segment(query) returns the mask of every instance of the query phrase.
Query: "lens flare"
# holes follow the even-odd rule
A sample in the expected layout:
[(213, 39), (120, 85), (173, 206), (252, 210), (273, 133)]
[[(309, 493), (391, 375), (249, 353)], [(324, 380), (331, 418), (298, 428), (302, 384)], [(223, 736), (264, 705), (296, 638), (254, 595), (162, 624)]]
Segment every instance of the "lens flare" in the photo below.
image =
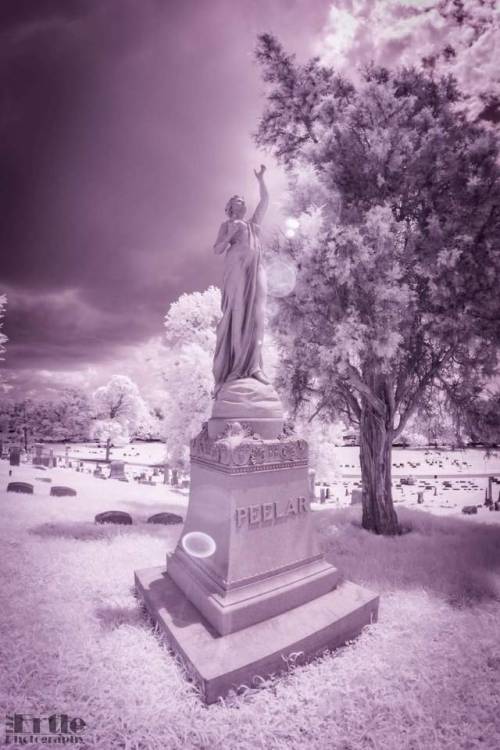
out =
[(296, 233), (294, 229), (290, 229), (290, 228), (286, 230), (285, 235), (288, 239), (292, 239), (295, 235)]
[(281, 259), (277, 259), (270, 262), (266, 268), (268, 288), (269, 294), (275, 297), (284, 297), (291, 293), (295, 287), (297, 274), (295, 265), (290, 261)]
[(285, 226), (290, 230), (295, 230), (299, 228), (300, 224), (299, 220), (293, 217), (288, 217), (285, 221)]
[(191, 556), (201, 558), (209, 557), (214, 554), (216, 548), (216, 544), (213, 538), (204, 532), (190, 532), (183, 536), (181, 543), (185, 552)]

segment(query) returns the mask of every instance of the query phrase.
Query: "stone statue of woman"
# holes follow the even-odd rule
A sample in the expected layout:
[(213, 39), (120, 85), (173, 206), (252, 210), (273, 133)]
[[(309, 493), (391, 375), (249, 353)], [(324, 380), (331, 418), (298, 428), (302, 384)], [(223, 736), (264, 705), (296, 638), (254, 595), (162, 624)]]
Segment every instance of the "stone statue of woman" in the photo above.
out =
[(265, 166), (261, 165), (259, 171), (253, 170), (259, 184), (260, 200), (250, 221), (244, 220), (246, 206), (243, 198), (236, 195), (229, 200), (225, 209), (228, 220), (221, 224), (214, 248), (216, 254), (225, 253), (222, 298), (222, 317), (217, 328), (216, 348), (213, 367), (216, 396), (224, 383), (245, 378), (253, 378), (264, 384), (270, 383), (263, 371), (262, 352), (266, 290), (266, 279), (261, 260), (260, 226), (268, 206), (268, 193), (264, 180)]

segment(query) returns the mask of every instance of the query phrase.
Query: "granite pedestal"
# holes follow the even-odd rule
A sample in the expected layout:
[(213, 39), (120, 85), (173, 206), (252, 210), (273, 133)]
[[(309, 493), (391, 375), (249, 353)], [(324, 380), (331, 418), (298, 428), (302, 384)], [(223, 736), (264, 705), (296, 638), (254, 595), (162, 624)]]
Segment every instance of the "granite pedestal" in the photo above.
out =
[(135, 575), (136, 589), (151, 617), (165, 635), (170, 647), (182, 660), (186, 669), (199, 686), (203, 700), (209, 704), (244, 685), (254, 686), (257, 678), (287, 670), (287, 659), (292, 656), (296, 664), (303, 664), (328, 649), (337, 648), (360, 634), (364, 626), (376, 620), (378, 608), (378, 596), (350, 582), (344, 581), (331, 591), (295, 608), (241, 630), (222, 636), (211, 626), (161, 567), (138, 570)]
[(285, 666), (284, 658), (299, 651), (306, 660), (327, 648), (334, 648), (351, 639), (378, 616), (378, 596), (349, 582), (341, 582), (338, 570), (324, 559), (313, 525), (309, 502), (307, 442), (296, 437), (276, 437), (265, 439), (252, 432), (252, 427), (233, 423), (228, 424), (222, 436), (210, 422), (191, 444), (191, 494), (182, 537), (174, 552), (168, 556), (166, 567), (136, 571), (136, 588), (151, 616), (164, 631), (173, 650), (180, 655), (201, 686), (206, 702), (212, 702), (232, 688)]

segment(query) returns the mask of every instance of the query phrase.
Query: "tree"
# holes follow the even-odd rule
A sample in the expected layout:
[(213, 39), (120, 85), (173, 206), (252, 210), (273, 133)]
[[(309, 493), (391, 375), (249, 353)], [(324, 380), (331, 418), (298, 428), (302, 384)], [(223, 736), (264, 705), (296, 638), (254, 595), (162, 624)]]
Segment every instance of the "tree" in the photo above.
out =
[(111, 447), (125, 445), (130, 441), (130, 436), (126, 428), (123, 424), (115, 420), (107, 419), (95, 419), (91, 426), (90, 436), (100, 444), (104, 443), (106, 447), (105, 461), (109, 463)]
[(187, 466), (189, 458), (189, 442), (200, 430), (203, 422), (209, 418), (212, 409), (213, 383), (212, 365), (216, 339), (216, 328), (220, 315), (221, 298), (219, 289), (212, 286), (204, 292), (187, 293), (180, 296), (178, 300), (171, 305), (165, 317), (165, 341), (167, 350), (161, 365), (163, 381), (168, 395), (165, 411), (164, 426), (168, 455), (172, 463), (183, 467)]
[(45, 399), (30, 403), (28, 422), (31, 435), (34, 440), (65, 441), (82, 441), (88, 439), (90, 432), (90, 425), (92, 414), (90, 398), (83, 392), (75, 388), (68, 388), (61, 392), (57, 399)]
[(186, 344), (195, 344), (213, 351), (215, 345), (216, 327), (220, 317), (221, 299), (220, 290), (214, 286), (210, 286), (206, 291), (181, 294), (178, 300), (171, 304), (165, 318), (165, 344), (170, 347), (181, 347)]
[(165, 359), (163, 366), (164, 383), (169, 397), (165, 410), (164, 429), (168, 456), (171, 463), (183, 468), (187, 467), (189, 460), (189, 442), (199, 432), (204, 421), (208, 420), (212, 411), (213, 381), (212, 366), (214, 347), (206, 349), (192, 342), (171, 350)]
[(394, 534), (400, 531), (392, 500), (391, 461), (392, 443), (402, 432), (429, 388), (438, 383), (457, 406), (478, 398), (495, 369), (500, 335), (499, 171), (497, 163), (498, 149), (494, 133), (470, 122), (455, 107), (461, 96), (453, 80), (406, 68), (392, 73), (383, 68), (369, 68), (357, 87), (314, 59), (300, 67), (269, 34), (260, 36), (257, 53), (265, 81), (272, 85), (256, 136), (257, 143), (271, 149), (287, 169), (290, 183), (288, 209), (299, 225), (295, 238), (278, 243), (277, 251), (292, 258), (298, 267), (295, 290), (279, 302), (275, 325), (282, 348), (282, 381), (296, 410), (306, 401), (314, 403), (317, 414), (332, 419), (338, 416), (359, 425), (364, 527), (377, 533)]
[(106, 440), (107, 451), (105, 460), (109, 460), (109, 451), (112, 443), (117, 440), (128, 442), (138, 426), (148, 413), (147, 407), (140, 394), (138, 387), (129, 377), (122, 375), (114, 375), (107, 384), (97, 389), (93, 395), (95, 413), (98, 423), (93, 425), (92, 434), (100, 440)]
[(422, 65), (439, 76), (451, 74), (455, 77), (464, 96), (462, 104), (470, 119), (483, 118), (499, 123), (500, 119), (500, 71), (497, 61), (500, 38), (500, 14), (496, 0), (418, 0), (412, 3), (405, 0), (385, 0), (381, 3), (370, 0), (359, 0), (354, 4), (349, 0), (334, 0), (319, 48), (322, 61), (344, 71), (352, 70), (373, 63), (390, 67), (401, 65)]

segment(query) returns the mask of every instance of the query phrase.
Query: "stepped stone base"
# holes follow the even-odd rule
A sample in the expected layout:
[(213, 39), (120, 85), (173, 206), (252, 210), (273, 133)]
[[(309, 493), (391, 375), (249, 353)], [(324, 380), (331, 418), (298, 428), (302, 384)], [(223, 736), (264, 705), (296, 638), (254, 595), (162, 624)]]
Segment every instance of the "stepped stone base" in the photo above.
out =
[(135, 571), (135, 581), (137, 593), (154, 621), (164, 633), (171, 648), (183, 661), (187, 670), (200, 687), (203, 699), (208, 705), (243, 685), (255, 685), (255, 677), (263, 677), (286, 669), (286, 658), (298, 654), (297, 663), (304, 664), (327, 649), (337, 648), (360, 634), (364, 627), (377, 619), (379, 597), (370, 591), (346, 580), (333, 590), (297, 607), (228, 635), (221, 636), (203, 617), (172, 580), (163, 566)]

